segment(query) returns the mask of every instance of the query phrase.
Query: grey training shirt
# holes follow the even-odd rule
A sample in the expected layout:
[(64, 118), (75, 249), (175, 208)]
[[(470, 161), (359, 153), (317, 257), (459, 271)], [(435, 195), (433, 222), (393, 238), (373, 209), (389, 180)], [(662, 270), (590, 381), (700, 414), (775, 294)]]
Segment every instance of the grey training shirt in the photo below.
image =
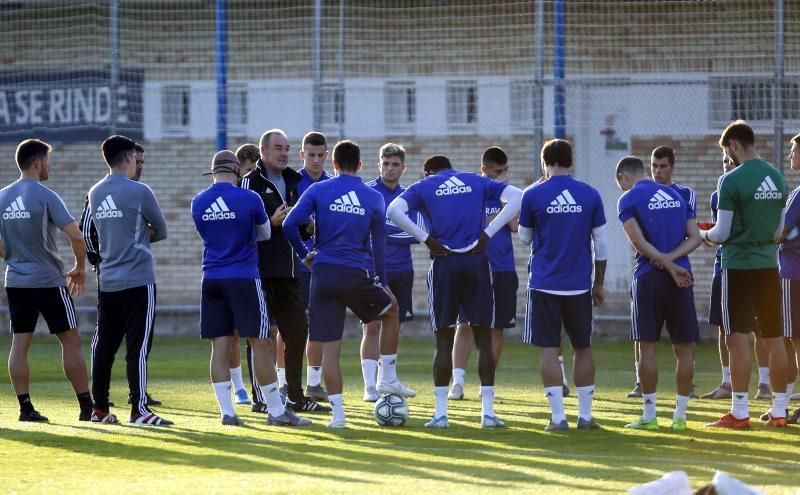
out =
[(166, 222), (153, 192), (146, 184), (131, 180), (123, 173), (114, 173), (107, 176), (92, 187), (89, 192), (90, 213), (98, 234), (100, 257), (101, 257), (99, 281), (100, 290), (104, 292), (113, 292), (155, 283), (155, 275), (149, 231), (151, 227), (155, 232), (152, 243), (167, 238)]
[(36, 179), (20, 179), (0, 190), (0, 210), (2, 214), (0, 221), (0, 236), (4, 242), (7, 266), (5, 280), (5, 287), (24, 288), (40, 288), (61, 287), (66, 285), (66, 278), (62, 275), (64, 268), (63, 263), (58, 253), (55, 237), (58, 230), (75, 221), (59, 196)]

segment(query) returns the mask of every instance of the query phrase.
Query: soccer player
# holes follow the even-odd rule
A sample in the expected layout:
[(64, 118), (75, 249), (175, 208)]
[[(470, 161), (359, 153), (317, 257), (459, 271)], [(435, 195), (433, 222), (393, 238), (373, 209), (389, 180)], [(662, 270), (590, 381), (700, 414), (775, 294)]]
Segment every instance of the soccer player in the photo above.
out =
[[(417, 394), (398, 379), (395, 373), (401, 323), (413, 320), (412, 296), (414, 274), (410, 246), (419, 243), (417, 239), (394, 225), (390, 220), (386, 219), (386, 267), (388, 287), (397, 299), (399, 319), (364, 323), (360, 350), (365, 402), (376, 402), (381, 394), (398, 394), (405, 397), (413, 397)], [(405, 150), (400, 144), (386, 143), (379, 149), (379, 177), (365, 184), (380, 193), (386, 206), (406, 189), (398, 183), (406, 169)], [(371, 251), (367, 251), (367, 267), (374, 276), (374, 266)], [(424, 229), (424, 222), (418, 212), (411, 212), (415, 222)], [(390, 372), (391, 376), (387, 375), (386, 370)]]
[[(454, 171), (449, 159), (442, 155), (434, 155), (425, 160), (423, 167), (425, 178), (411, 185), (389, 205), (387, 215), (396, 225), (426, 244), (431, 253), (432, 262), (428, 277), (430, 317), (432, 329), (436, 335), (436, 349), (434, 357), (434, 379), (435, 413), (425, 427), (444, 428), (449, 426), (447, 414), (448, 388), (452, 371), (452, 357), (456, 320), (461, 309), (472, 327), (478, 353), (478, 372), (481, 383), (482, 412), (481, 425), (486, 428), (501, 427), (505, 424), (494, 414), (494, 383), (495, 367), (490, 330), (494, 305), (490, 267), (485, 251), (488, 240), (519, 213), (521, 189), (472, 173)], [(486, 227), (485, 209), (487, 202), (499, 200), (507, 204)], [(406, 215), (409, 210), (419, 211), (425, 218), (428, 232), (421, 229)]]
[[(541, 347), (541, 373), (552, 414), (547, 430), (569, 430), (563, 404), (563, 373), (558, 359), (561, 343), (562, 324), (571, 342), (574, 353), (574, 377), (579, 403), (578, 429), (599, 429), (591, 413), (594, 389), (595, 365), (591, 349), (592, 305), (602, 305), (604, 298), (603, 284), (607, 261), (607, 244), (606, 221), (601, 197), (594, 188), (571, 177), (568, 172), (572, 166), (572, 146), (567, 140), (554, 139), (545, 143), (540, 156), (547, 169), (548, 180), (529, 186), (523, 193), (519, 222), (519, 236), (524, 244), (531, 244), (530, 269), (525, 329), (522, 341)], [(592, 280), (592, 247), (594, 247), (594, 280)]]
[[(800, 224), (800, 185), (789, 194), (783, 225), (783, 234), (780, 238), (781, 243), (779, 249), (779, 273), (781, 278), (782, 298), (782, 312), (784, 332), (784, 336), (791, 345), (787, 345), (788, 361), (790, 373), (787, 380), (787, 397), (791, 398), (792, 389), (800, 366), (800, 302), (795, 294), (800, 294), (800, 236), (797, 235)], [(792, 138), (789, 158), (791, 171), (800, 171), (800, 133)], [(800, 408), (796, 408), (787, 419), (789, 422), (797, 424), (800, 419)]]
[(693, 282), (688, 254), (699, 246), (701, 242), (693, 213), (684, 199), (671, 188), (648, 179), (645, 175), (643, 162), (638, 157), (628, 156), (617, 162), (616, 181), (624, 193), (618, 201), (618, 215), (626, 235), (636, 250), (636, 264), (631, 288), (632, 306), (632, 339), (639, 344), (639, 370), (642, 391), (643, 415), (625, 428), (653, 430), (660, 428), (656, 417), (656, 389), (658, 378), (656, 351), (664, 322), (670, 335), (677, 362), (676, 371), (677, 393), (672, 429), (686, 430), (686, 411), (693, 377), (695, 349), (699, 334), (692, 288)]
[(783, 234), (781, 222), (787, 194), (786, 183), (781, 173), (757, 155), (753, 130), (745, 121), (737, 120), (726, 127), (721, 136), (719, 143), (725, 154), (740, 165), (719, 179), (717, 191), (719, 196), (717, 223), (711, 230), (701, 232), (704, 239), (722, 245), (722, 293), (723, 321), (730, 358), (732, 386), (732, 407), (730, 412), (708, 426), (731, 428), (750, 428), (748, 387), (751, 368), (751, 357), (748, 338), (754, 311), (769, 354), (770, 378), (774, 395), (772, 408), (765, 421), (768, 426), (787, 426), (786, 411), (788, 404), (786, 390), (788, 361), (780, 319), (780, 279), (778, 275), (776, 249), (773, 240)]
[[(237, 330), (230, 338), (231, 345), (229, 354), (230, 358), (230, 375), (235, 397), (236, 404), (245, 405), (253, 405), (247, 393), (243, 379), (241, 364), (241, 357), (240, 338)], [(256, 167), (256, 162), (259, 158), (259, 149), (257, 145), (252, 143), (247, 143), (240, 146), (236, 151), (236, 157), (239, 163), (239, 176), (244, 176)]]
[[(303, 167), (300, 171), (301, 178), (297, 188), (298, 195), (302, 195), (308, 187), (317, 182), (334, 178), (331, 174), (324, 170), (324, 165), (329, 155), (326, 138), (322, 133), (311, 131), (304, 136), (301, 144), (300, 157), (303, 161)], [(305, 395), (317, 401), (328, 402), (327, 394), (321, 383), (322, 349), (321, 343), (309, 341), (306, 346), (307, 366), (307, 383)], [(303, 307), (308, 309), (311, 272), (302, 262), (297, 273), (300, 284)], [(310, 237), (305, 242), (310, 251), (313, 245), (313, 222), (310, 218), (306, 234)]]
[(283, 405), (280, 396), (270, 338), (268, 311), (259, 276), (256, 241), (264, 241), (270, 238), (270, 226), (261, 199), (251, 191), (236, 187), (239, 174), (239, 163), (235, 154), (227, 149), (214, 154), (211, 171), (215, 182), (193, 199), (191, 209), (195, 226), (204, 243), (201, 312), (201, 337), (211, 340), (212, 349), (210, 371), (212, 383), (220, 409), (223, 425), (242, 426), (242, 422), (235, 412), (231, 394), (230, 352), (233, 335), (237, 332), (249, 340), (253, 355), (254, 374), (261, 385), (261, 391), (268, 404), (268, 424), (282, 426), (308, 425), (310, 420), (298, 417)]
[[(494, 319), (491, 325), (492, 344), (496, 368), (499, 364), (503, 344), (503, 329), (516, 327), (516, 304), (519, 281), (517, 277), (511, 233), (517, 231), (518, 224), (516, 216), (489, 240), (486, 252), (492, 272), (492, 283), (495, 305)], [(453, 354), (453, 384), (448, 394), (448, 400), (463, 400), (466, 368), (472, 345), (471, 327), (460, 318), (456, 331)], [(496, 146), (485, 149), (482, 155), (480, 169), (483, 176), (508, 184), (508, 157), (502, 149)], [(496, 200), (486, 202), (486, 212), (488, 224), (501, 209), (503, 204)]]
[[(89, 213), (89, 198), (87, 193), (79, 225), (82, 231), (87, 247), (87, 258), (92, 267), (93, 271), (99, 276), (99, 266), (100, 262), (98, 241), (96, 228), (92, 217)], [(139, 182), (143, 170), (144, 160), (144, 149), (139, 143), (135, 144), (136, 167), (131, 180)], [(148, 406), (160, 405), (163, 403), (153, 397), (146, 390), (145, 395)], [(148, 359), (152, 348), (154, 333), (151, 331), (147, 345), (147, 355)], [(93, 345), (96, 338), (97, 332), (95, 331), (92, 344)], [(130, 394), (126, 403), (131, 404)], [(113, 402), (109, 400), (109, 406), (114, 406)]]
[[(308, 320), (302, 300), (298, 276), (300, 263), (281, 226), (288, 213), (300, 197), (297, 188), (302, 176), (288, 166), (290, 145), (285, 132), (279, 129), (272, 129), (263, 133), (259, 142), (260, 157), (256, 163), (256, 168), (241, 179), (241, 187), (255, 191), (261, 198), (270, 219), (272, 231), (270, 239), (258, 243), (260, 277), (270, 310), (283, 340), (287, 391), (285, 404), (295, 412), (304, 411), (330, 411), (330, 408), (306, 397), (303, 392), (302, 381), (303, 356), (305, 351), (308, 331)], [(250, 368), (254, 400), (252, 408), (254, 412), (267, 412), (265, 398), (261, 396), (260, 388)], [(253, 359), (248, 349), (248, 364)]]
[[(343, 403), (340, 355), (346, 308), (350, 308), (363, 322), (398, 320), (397, 303), (386, 286), (385, 237), (385, 208), (382, 196), (365, 185), (357, 175), (362, 166), (359, 146), (351, 141), (341, 141), (333, 148), (333, 165), (338, 174), (336, 178), (316, 183), (309, 187), (286, 218), (283, 225), (284, 231), (297, 253), (312, 270), (310, 293), (309, 317), (310, 340), (323, 343), (323, 375), (333, 413), (328, 428), (346, 428)], [(314, 249), (310, 253), (299, 234), (312, 214), (315, 220), (315, 234)], [(376, 278), (372, 280), (364, 268), (366, 251), (372, 249)]]
[[(77, 224), (58, 195), (41, 183), (49, 179), (51, 146), (35, 138), (21, 141), (16, 150), (16, 162), (20, 172), (20, 178), (0, 191), (0, 207), (2, 211), (0, 222), (0, 257), (6, 261), (5, 285), (8, 301), (12, 339), (8, 363), (9, 376), (20, 406), (19, 421), (49, 421), (36, 410), (30, 398), (28, 353), (39, 315), (43, 316), (51, 333), (61, 342), (63, 369), (75, 392), (80, 408), (79, 421), (90, 421), (92, 403), (77, 321), (71, 294), (78, 296), (82, 293), (85, 281), (86, 247)], [(56, 228), (68, 235), (75, 260), (75, 266), (66, 273), (56, 245)]]
[(173, 423), (152, 412), (147, 405), (147, 352), (156, 304), (156, 284), (153, 259), (150, 244), (167, 238), (166, 222), (153, 192), (146, 184), (132, 180), (136, 172), (135, 143), (125, 136), (113, 135), (102, 143), (102, 152), (111, 172), (89, 190), (90, 214), (97, 230), (100, 260), (97, 332), (93, 346), (92, 394), (94, 398), (92, 422), (117, 423), (117, 417), (109, 412), (108, 400), (112, 367), (116, 353), (124, 337), (126, 343), (126, 370), (131, 400), (130, 423), (136, 425), (166, 426)]
[[(673, 149), (667, 146), (658, 146), (651, 152), (651, 176), (655, 182), (672, 188), (681, 195), (686, 202), (693, 215), (696, 215), (696, 196), (695, 191), (691, 188), (672, 181), (675, 170), (675, 154)], [(631, 398), (641, 398), (641, 388), (639, 380), (639, 373), (637, 367), (636, 372), (636, 384), (634, 388), (627, 396)], [(634, 342), (635, 363), (639, 362), (639, 354), (638, 343)], [(695, 385), (692, 383), (692, 389), (690, 394), (690, 398), (699, 398), (695, 391)]]

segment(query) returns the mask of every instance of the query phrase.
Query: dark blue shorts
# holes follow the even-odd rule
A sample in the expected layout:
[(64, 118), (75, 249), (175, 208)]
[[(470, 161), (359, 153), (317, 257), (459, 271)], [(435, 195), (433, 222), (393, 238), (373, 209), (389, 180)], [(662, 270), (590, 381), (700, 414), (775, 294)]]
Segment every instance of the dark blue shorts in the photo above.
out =
[(696, 343), (699, 339), (699, 328), (697, 320), (692, 287), (682, 289), (676, 285), (671, 277), (667, 272), (659, 270), (653, 270), (633, 280), (631, 288), (632, 306), (632, 323), (631, 338), (635, 341), (656, 342), (660, 340), (661, 332), (665, 323), (673, 344)]
[(464, 253), (435, 258), (432, 262), (427, 279), (430, 316), (432, 329), (436, 330), (453, 326), (457, 323), (459, 312), (463, 310), (465, 320), (474, 326), (492, 327), (495, 307), (490, 267), (485, 254), (476, 254)]
[(593, 327), (592, 310), (592, 300), (590, 291), (575, 295), (556, 295), (532, 289), (528, 289), (525, 327), (523, 333), (523, 342), (530, 343), (540, 347), (553, 348), (561, 346), (561, 333), (562, 325), (574, 349), (583, 349), (590, 346)]
[[(492, 271), (492, 286), (495, 304), (495, 310), (492, 323), (490, 328), (506, 329), (516, 327), (517, 294), (519, 283), (516, 272), (506, 271)], [(468, 323), (469, 320), (462, 308), (459, 313), (458, 324)]]
[(330, 342), (342, 339), (347, 307), (365, 324), (376, 320), (391, 308), (392, 302), (387, 292), (370, 278), (365, 270), (330, 264), (316, 264), (312, 269), (310, 292), (311, 303), (309, 307), (309, 340), (317, 342)]
[(302, 304), (304, 309), (308, 309), (310, 292), (311, 272), (300, 270), (296, 272), (300, 285), (300, 292)]
[(387, 280), (389, 288), (394, 295), (397, 301), (399, 309), (399, 319), (400, 323), (414, 320), (412, 297), (414, 277), (414, 270), (407, 270), (405, 271), (391, 271), (387, 272)]
[(260, 279), (203, 279), (202, 285), (200, 327), (202, 339), (209, 339), (234, 335), (234, 330), (238, 330), (240, 337), (245, 338), (269, 338), (269, 317), (267, 304)]
[(800, 338), (800, 300), (797, 299), (800, 297), (800, 281), (781, 278), (782, 300), (782, 320), (785, 338)]

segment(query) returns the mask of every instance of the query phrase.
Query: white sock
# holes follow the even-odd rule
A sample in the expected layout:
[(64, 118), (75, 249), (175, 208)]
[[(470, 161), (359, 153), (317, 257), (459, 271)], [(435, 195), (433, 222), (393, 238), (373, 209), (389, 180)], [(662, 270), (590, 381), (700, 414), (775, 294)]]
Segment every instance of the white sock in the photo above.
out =
[(731, 379), (730, 368), (729, 366), (726, 366), (722, 367), (722, 383), (729, 384), (731, 384)]
[(321, 366), (307, 366), (307, 386), (321, 386)]
[(642, 416), (645, 421), (650, 421), (656, 417), (656, 393), (642, 395), (643, 405), (643, 412)]
[(283, 415), (286, 412), (280, 396), (279, 388), (279, 382), (274, 382), (270, 385), (260, 386), (261, 393), (265, 398), (269, 414), (275, 417)]
[(382, 371), (382, 380), (388, 383), (393, 382), (397, 380), (396, 369), (397, 354), (383, 355), (380, 356), (380, 368)]
[(639, 366), (639, 362), (637, 362), (639, 361), (635, 362), (636, 383), (639, 384), (641, 383), (640, 378)]
[(440, 387), (435, 385), (434, 389), (435, 403), (435, 407), (434, 418), (439, 418), (443, 416), (447, 416), (447, 401), (448, 387), (446, 386)]
[(362, 359), (361, 362), (363, 381), (364, 379), (364, 387), (365, 389), (376, 386), (377, 373), (378, 369), (378, 361), (369, 359)]
[(332, 409), (332, 418), (337, 420), (341, 420), (345, 419), (345, 414), (343, 406), (343, 393), (328, 395), (329, 403)]
[(549, 403), (551, 410), (551, 423), (557, 424), (566, 419), (563, 404), (563, 386), (545, 387), (546, 397)]
[(732, 403), (731, 414), (738, 419), (743, 419), (749, 417), (749, 409), (748, 405), (749, 399), (749, 392), (736, 392), (735, 390), (732, 394)]
[(759, 378), (759, 384), (770, 384), (770, 376), (769, 367), (760, 367), (758, 368)]
[(220, 382), (212, 383), (220, 409), (221, 415), (236, 416), (231, 393), (232, 386), (231, 381)]
[(562, 374), (562, 382), (564, 386), (568, 386), (568, 383), (565, 371), (564, 365), (564, 361), (563, 356), (559, 356), (558, 358)]
[(465, 383), (465, 369), (457, 368), (453, 368), (452, 374), (453, 378), (453, 385), (458, 384), (464, 387)]
[(594, 385), (577, 387), (578, 402), (579, 410), (579, 417), (587, 421), (592, 419), (592, 415), (591, 412), (593, 399)]
[(677, 419), (686, 419), (686, 410), (689, 399), (689, 397), (687, 396), (676, 395), (676, 404), (673, 416), (673, 421)]
[(773, 417), (786, 417), (786, 410), (788, 406), (788, 398), (786, 393), (774, 393), (772, 406), (771, 413)]
[(279, 388), (282, 388), (287, 383), (286, 380), (286, 372), (285, 368), (277, 368), (277, 375)]
[(482, 386), (480, 387), (482, 406), (482, 416), (495, 416), (494, 409), (494, 397), (495, 395), (494, 386)]
[(794, 382), (790, 383), (788, 383), (787, 386), (786, 390), (787, 400), (791, 400), (791, 396), (793, 395)]
[(235, 391), (246, 389), (243, 381), (242, 369), (241, 365), (230, 369), (231, 381)]

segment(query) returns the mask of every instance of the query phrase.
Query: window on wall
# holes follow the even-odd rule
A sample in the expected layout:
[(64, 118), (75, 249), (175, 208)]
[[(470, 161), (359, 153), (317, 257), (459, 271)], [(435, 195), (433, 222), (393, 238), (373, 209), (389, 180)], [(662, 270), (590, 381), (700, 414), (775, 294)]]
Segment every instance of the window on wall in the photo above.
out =
[[(744, 119), (754, 123), (774, 121), (773, 94), (774, 82), (765, 80), (739, 80), (728, 78), (712, 81), (710, 86), (709, 109), (710, 124), (717, 126), (726, 124), (735, 119)], [(793, 81), (784, 81), (781, 90), (782, 120), (800, 120), (800, 83)]]
[(228, 131), (232, 133), (244, 134), (246, 132), (248, 120), (248, 93), (247, 86), (242, 84), (227, 85), (227, 121)]
[(391, 81), (386, 83), (384, 90), (384, 110), (386, 129), (392, 131), (412, 131), (416, 124), (416, 89), (414, 81)]
[(512, 80), (510, 83), (510, 121), (512, 129), (516, 131), (521, 131), (532, 132), (536, 124), (536, 116), (541, 113), (542, 109), (540, 92), (539, 92), (533, 80)]
[(338, 83), (327, 83), (320, 86), (320, 123), (324, 129), (330, 129), (336, 127), (344, 123), (344, 116), (345, 96), (344, 87)]
[(477, 82), (473, 80), (459, 80), (455, 81), (448, 81), (446, 85), (447, 115), (447, 119), (448, 127), (452, 130), (474, 130), (478, 121), (478, 89)]
[(189, 133), (191, 93), (189, 85), (174, 85), (170, 86), (164, 86), (162, 90), (162, 121), (164, 132), (168, 134), (177, 135), (183, 135)]

